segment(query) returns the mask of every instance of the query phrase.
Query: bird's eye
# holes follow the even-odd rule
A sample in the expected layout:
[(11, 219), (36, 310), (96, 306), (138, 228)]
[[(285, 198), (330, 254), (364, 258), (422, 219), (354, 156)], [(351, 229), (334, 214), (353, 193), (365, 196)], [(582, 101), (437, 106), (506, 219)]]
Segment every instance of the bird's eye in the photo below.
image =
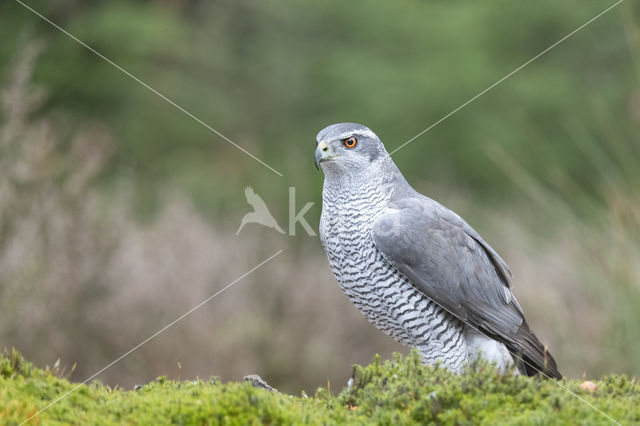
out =
[(353, 136), (350, 137), (343, 140), (343, 142), (344, 146), (350, 149), (354, 148), (357, 144), (357, 141), (355, 137)]

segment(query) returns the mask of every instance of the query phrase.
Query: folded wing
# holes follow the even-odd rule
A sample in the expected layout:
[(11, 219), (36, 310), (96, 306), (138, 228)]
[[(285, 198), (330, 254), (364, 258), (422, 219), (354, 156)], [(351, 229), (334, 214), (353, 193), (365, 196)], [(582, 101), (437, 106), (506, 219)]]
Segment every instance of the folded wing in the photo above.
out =
[(522, 310), (511, 291), (511, 273), (503, 260), (466, 222), (453, 212), (429, 198), (416, 194), (416, 196), (393, 201), (386, 214), (377, 220), (373, 226), (372, 237), (376, 246), (383, 254), (386, 260), (402, 273), (426, 296), (468, 325), (505, 344), (511, 353), (521, 359), (519, 366), (524, 373), (532, 375), (540, 371), (554, 378), (561, 378), (554, 359), (530, 330), (524, 318)]

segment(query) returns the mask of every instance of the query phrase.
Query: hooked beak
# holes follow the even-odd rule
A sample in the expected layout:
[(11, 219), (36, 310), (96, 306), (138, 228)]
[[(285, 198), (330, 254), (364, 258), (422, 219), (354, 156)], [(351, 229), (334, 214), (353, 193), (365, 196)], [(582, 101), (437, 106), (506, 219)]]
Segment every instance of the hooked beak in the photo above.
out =
[(338, 156), (338, 155), (333, 152), (325, 141), (318, 142), (318, 144), (314, 154), (315, 164), (316, 168), (319, 169), (319, 163), (324, 162), (322, 161), (327, 161)]

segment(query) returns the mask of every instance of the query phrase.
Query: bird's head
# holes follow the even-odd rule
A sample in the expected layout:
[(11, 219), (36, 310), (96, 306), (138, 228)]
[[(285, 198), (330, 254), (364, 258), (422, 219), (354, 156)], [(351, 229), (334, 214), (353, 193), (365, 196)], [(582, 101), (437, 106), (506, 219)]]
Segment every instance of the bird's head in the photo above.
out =
[(382, 143), (375, 133), (365, 126), (353, 123), (340, 123), (328, 126), (319, 132), (316, 138), (315, 163), (317, 167), (321, 166), (326, 176), (352, 176), (365, 174), (379, 163), (381, 159), (389, 157)]

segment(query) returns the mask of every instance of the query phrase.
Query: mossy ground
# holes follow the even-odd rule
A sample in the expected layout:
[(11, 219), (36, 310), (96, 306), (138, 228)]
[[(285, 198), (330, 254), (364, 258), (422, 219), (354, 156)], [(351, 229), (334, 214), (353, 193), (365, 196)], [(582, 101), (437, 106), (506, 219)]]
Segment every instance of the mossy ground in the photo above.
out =
[[(592, 392), (580, 389), (581, 380), (556, 382), (537, 378), (502, 376), (489, 367), (478, 364), (459, 377), (441, 369), (421, 366), (417, 354), (406, 356), (396, 355), (392, 360), (381, 363), (378, 359), (367, 367), (355, 366), (353, 386), (334, 395), (328, 388), (319, 388), (314, 397), (285, 395), (254, 388), (248, 383), (222, 383), (215, 379), (177, 382), (161, 378), (135, 390), (112, 389), (97, 382), (82, 386), (31, 420), (32, 424), (330, 424), (342, 423), (361, 424), (369, 423), (392, 424), (432, 423), (437, 424), (612, 424), (610, 420), (567, 391), (564, 387), (623, 424), (640, 424), (640, 388), (634, 379), (623, 376), (611, 375), (596, 381), (597, 389)], [(0, 357), (0, 424), (20, 424), (56, 398), (77, 386), (45, 370), (35, 368), (15, 351)]]

